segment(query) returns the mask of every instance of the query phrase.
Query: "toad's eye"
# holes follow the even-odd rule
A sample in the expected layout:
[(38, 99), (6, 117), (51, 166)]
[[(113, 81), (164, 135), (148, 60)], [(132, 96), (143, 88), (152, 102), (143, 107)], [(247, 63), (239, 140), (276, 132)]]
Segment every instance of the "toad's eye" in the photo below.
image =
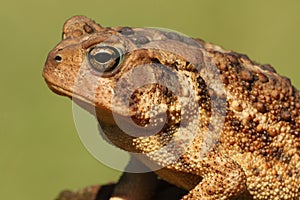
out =
[(99, 72), (106, 73), (112, 72), (116, 67), (120, 64), (122, 56), (122, 52), (121, 50), (111, 46), (96, 46), (89, 51), (87, 56), (90, 66), (94, 69)]

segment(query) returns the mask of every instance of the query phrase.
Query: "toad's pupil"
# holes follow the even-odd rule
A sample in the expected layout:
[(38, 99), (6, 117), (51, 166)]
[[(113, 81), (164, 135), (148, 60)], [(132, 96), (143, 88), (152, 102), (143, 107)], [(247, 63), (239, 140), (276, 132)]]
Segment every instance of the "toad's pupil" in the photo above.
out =
[(109, 61), (112, 57), (112, 55), (108, 53), (102, 52), (101, 53), (97, 53), (94, 57), (97, 62), (101, 63), (105, 63)]

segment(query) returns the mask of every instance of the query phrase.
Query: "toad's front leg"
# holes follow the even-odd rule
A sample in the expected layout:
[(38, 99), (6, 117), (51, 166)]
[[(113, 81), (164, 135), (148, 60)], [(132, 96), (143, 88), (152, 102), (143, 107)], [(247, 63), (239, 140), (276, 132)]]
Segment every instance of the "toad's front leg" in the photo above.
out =
[(194, 188), (186, 195), (181, 200), (195, 200), (199, 199), (204, 200), (222, 200), (234, 198), (243, 196), (243, 199), (249, 199), (249, 195), (247, 198), (246, 176), (242, 168), (235, 162), (231, 159), (218, 154), (213, 154), (211, 153), (200, 162), (194, 170), (196, 174), (204, 178), (199, 183), (195, 188)]
[[(134, 173), (124, 172), (118, 182), (118, 183), (115, 188), (112, 196), (109, 200), (148, 200), (152, 199), (153, 196), (158, 183), (157, 175), (153, 172), (139, 173)], [(131, 169), (134, 164), (136, 168), (137, 166), (135, 165), (139, 165), (145, 168), (147, 168), (140, 161), (133, 157), (131, 157), (130, 161), (127, 166), (127, 169)]]
[(115, 188), (112, 196), (109, 200), (148, 200), (152, 199), (153, 196), (156, 188), (157, 182), (157, 177), (153, 172), (143, 173), (130, 173), (124, 172)]

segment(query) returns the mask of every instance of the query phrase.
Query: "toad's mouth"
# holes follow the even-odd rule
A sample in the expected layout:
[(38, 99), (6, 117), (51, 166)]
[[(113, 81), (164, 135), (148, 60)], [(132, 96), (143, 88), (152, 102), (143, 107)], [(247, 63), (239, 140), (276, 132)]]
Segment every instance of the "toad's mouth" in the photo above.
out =
[[(111, 110), (105, 106), (96, 104), (95, 102), (75, 92), (68, 89), (62, 87), (46, 79), (45, 80), (49, 88), (50, 89), (55, 93), (59, 95), (68, 97), (76, 104), (93, 115), (98, 119), (99, 123), (103, 122), (104, 123), (114, 125), (115, 121)], [(125, 117), (117, 113), (114, 113), (114, 115), (122, 118)]]
[[(55, 93), (59, 95), (69, 97), (74, 102), (78, 105), (92, 114), (95, 115), (96, 106), (94, 102), (92, 100), (88, 99), (77, 93), (68, 89), (62, 87), (46, 79), (44, 80), (46, 81), (48, 87)], [(99, 109), (106, 109), (103, 107), (96, 107)]]

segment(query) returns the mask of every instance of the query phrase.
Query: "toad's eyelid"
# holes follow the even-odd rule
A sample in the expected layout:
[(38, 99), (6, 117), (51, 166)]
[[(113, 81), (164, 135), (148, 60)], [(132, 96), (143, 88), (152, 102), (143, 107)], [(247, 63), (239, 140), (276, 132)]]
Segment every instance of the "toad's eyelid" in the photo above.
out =
[(83, 49), (87, 49), (91, 48), (91, 47), (101, 43), (105, 41), (106, 39), (107, 38), (99, 37), (95, 37), (97, 38), (89, 39), (87, 40), (82, 43), (82, 47)]
[(126, 48), (124, 44), (118, 42), (118, 41), (122, 41), (123, 39), (117, 36), (112, 38), (108, 38), (103, 36), (96, 36), (98, 37), (90, 38), (89, 38), (83, 42), (82, 43), (82, 48), (85, 49), (89, 49), (95, 46), (110, 46), (122, 49), (123, 50), (127, 49)]

